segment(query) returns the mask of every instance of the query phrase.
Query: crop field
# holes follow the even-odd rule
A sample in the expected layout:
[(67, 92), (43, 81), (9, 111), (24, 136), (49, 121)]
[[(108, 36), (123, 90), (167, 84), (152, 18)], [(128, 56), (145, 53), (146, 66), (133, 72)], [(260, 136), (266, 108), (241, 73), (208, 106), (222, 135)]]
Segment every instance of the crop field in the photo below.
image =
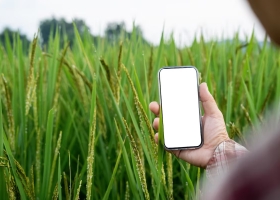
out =
[(158, 91), (157, 72), (159, 68), (166, 66), (181, 66), (192, 65), (197, 67), (200, 73), (200, 82), (206, 82), (224, 116), (229, 136), (246, 146), (246, 133), (261, 123), (268, 108), (280, 98), (280, 52), (266, 38), (261, 42), (257, 41), (253, 34), (245, 40), (240, 40), (238, 33), (231, 40), (217, 41), (205, 41), (202, 35), (197, 37), (190, 46), (178, 49), (172, 37), (167, 39), (161, 38), (159, 46), (152, 46), (146, 43), (133, 32), (130, 38), (123, 38), (111, 44), (101, 37), (95, 44), (89, 34), (80, 35), (75, 28), (75, 43), (69, 46), (66, 38), (60, 38), (58, 34), (51, 38), (47, 46), (41, 47), (40, 41), (35, 37), (28, 50), (24, 49), (20, 40), (15, 36), (16, 42), (12, 44), (7, 39), (4, 44), (0, 44), (0, 96), (1, 100), (0, 107), (0, 186), (0, 199), (138, 199), (197, 199), (201, 192), (202, 183), (205, 178), (204, 170), (179, 160), (164, 150), (162, 143), (162, 132), (160, 127), (160, 142), (156, 144), (153, 138), (155, 131), (151, 125), (155, 116), (149, 111), (148, 106), (151, 101), (158, 101)]

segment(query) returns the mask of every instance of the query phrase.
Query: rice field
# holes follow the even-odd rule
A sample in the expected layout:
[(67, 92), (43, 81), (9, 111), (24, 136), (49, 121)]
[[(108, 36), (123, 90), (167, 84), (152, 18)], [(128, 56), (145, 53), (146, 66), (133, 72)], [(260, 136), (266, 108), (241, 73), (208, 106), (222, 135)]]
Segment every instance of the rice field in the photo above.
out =
[(280, 96), (280, 53), (266, 38), (261, 42), (255, 40), (254, 33), (241, 41), (238, 32), (232, 40), (215, 41), (217, 40), (205, 41), (203, 35), (197, 36), (190, 47), (178, 48), (172, 38), (159, 38), (160, 44), (156, 47), (143, 42), (133, 31), (131, 39), (123, 38), (113, 44), (101, 38), (94, 44), (89, 34), (80, 35), (75, 28), (75, 41), (72, 47), (65, 42), (64, 47), (60, 48), (61, 39), (57, 33), (45, 47), (41, 47), (39, 39), (35, 37), (26, 54), (19, 37), (13, 45), (8, 40), (0, 46), (0, 94), (1, 99), (0, 108), (2, 115), (0, 115), (0, 195), (1, 199), (139, 199), (195, 199), (199, 196), (204, 175), (204, 169), (198, 168), (177, 159), (163, 149), (161, 128), (159, 146), (153, 141), (155, 132), (151, 124), (155, 116), (147, 109), (150, 102), (158, 99), (157, 70), (164, 66), (181, 66), (192, 65), (197, 67), (200, 72), (200, 82), (206, 82), (224, 116), (229, 136), (246, 145), (246, 132), (261, 123), (265, 113), (272, 103), (278, 101)]

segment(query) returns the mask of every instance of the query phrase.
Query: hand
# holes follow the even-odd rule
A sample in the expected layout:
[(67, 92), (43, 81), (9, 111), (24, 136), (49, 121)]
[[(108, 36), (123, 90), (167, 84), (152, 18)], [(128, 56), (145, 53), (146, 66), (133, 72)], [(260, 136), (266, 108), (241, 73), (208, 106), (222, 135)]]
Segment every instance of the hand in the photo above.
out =
[[(212, 157), (215, 150), (218, 145), (222, 142), (229, 139), (226, 128), (223, 116), (221, 112), (218, 108), (216, 103), (213, 97), (208, 90), (206, 83), (202, 83), (200, 86), (200, 97), (204, 111), (204, 115), (202, 119), (202, 124), (204, 132), (204, 143), (202, 147), (198, 149), (188, 150), (171, 150), (168, 152), (172, 153), (179, 158), (187, 162), (196, 166), (205, 168), (208, 162)], [(151, 102), (149, 106), (150, 110), (156, 115), (159, 116), (160, 108), (158, 102)], [(159, 121), (159, 117), (155, 117), (153, 124), (153, 127), (158, 131)], [(155, 141), (158, 142), (158, 133), (155, 133)]]

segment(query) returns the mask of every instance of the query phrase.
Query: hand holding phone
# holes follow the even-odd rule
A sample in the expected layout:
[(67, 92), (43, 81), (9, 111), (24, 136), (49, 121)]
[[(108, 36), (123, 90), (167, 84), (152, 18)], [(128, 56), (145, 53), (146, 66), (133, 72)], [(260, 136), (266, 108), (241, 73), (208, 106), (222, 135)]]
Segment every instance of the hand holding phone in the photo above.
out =
[[(204, 116), (202, 116), (203, 141), (203, 145), (199, 148), (195, 149), (187, 149), (171, 150), (167, 150), (179, 158), (193, 165), (201, 167), (205, 167), (212, 156), (216, 147), (222, 142), (229, 139), (226, 129), (222, 113), (220, 112), (214, 99), (208, 90), (206, 83), (202, 83), (199, 87), (199, 95), (203, 110), (204, 110)], [(157, 116), (154, 120), (153, 125), (156, 130), (158, 130), (159, 123), (159, 119), (160, 105), (156, 102), (151, 102), (149, 107), (152, 112)], [(179, 106), (184, 106), (185, 102), (174, 102), (178, 105), (175, 109), (176, 113), (182, 113), (182, 116), (184, 116), (184, 111), (183, 113)], [(156, 143), (158, 139), (158, 133), (155, 136)], [(174, 117), (177, 119), (179, 115)]]

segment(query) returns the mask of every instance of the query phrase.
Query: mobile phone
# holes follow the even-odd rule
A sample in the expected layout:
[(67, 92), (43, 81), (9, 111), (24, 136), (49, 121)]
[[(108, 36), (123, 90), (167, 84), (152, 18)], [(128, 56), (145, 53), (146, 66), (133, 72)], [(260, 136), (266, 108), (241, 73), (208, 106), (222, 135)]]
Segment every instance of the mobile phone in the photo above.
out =
[(159, 91), (162, 120), (165, 148), (169, 150), (182, 149), (191, 149), (200, 148), (203, 144), (202, 121), (201, 116), (199, 95), (198, 72), (196, 68), (191, 66), (184, 67), (167, 67), (161, 68), (158, 72)]

